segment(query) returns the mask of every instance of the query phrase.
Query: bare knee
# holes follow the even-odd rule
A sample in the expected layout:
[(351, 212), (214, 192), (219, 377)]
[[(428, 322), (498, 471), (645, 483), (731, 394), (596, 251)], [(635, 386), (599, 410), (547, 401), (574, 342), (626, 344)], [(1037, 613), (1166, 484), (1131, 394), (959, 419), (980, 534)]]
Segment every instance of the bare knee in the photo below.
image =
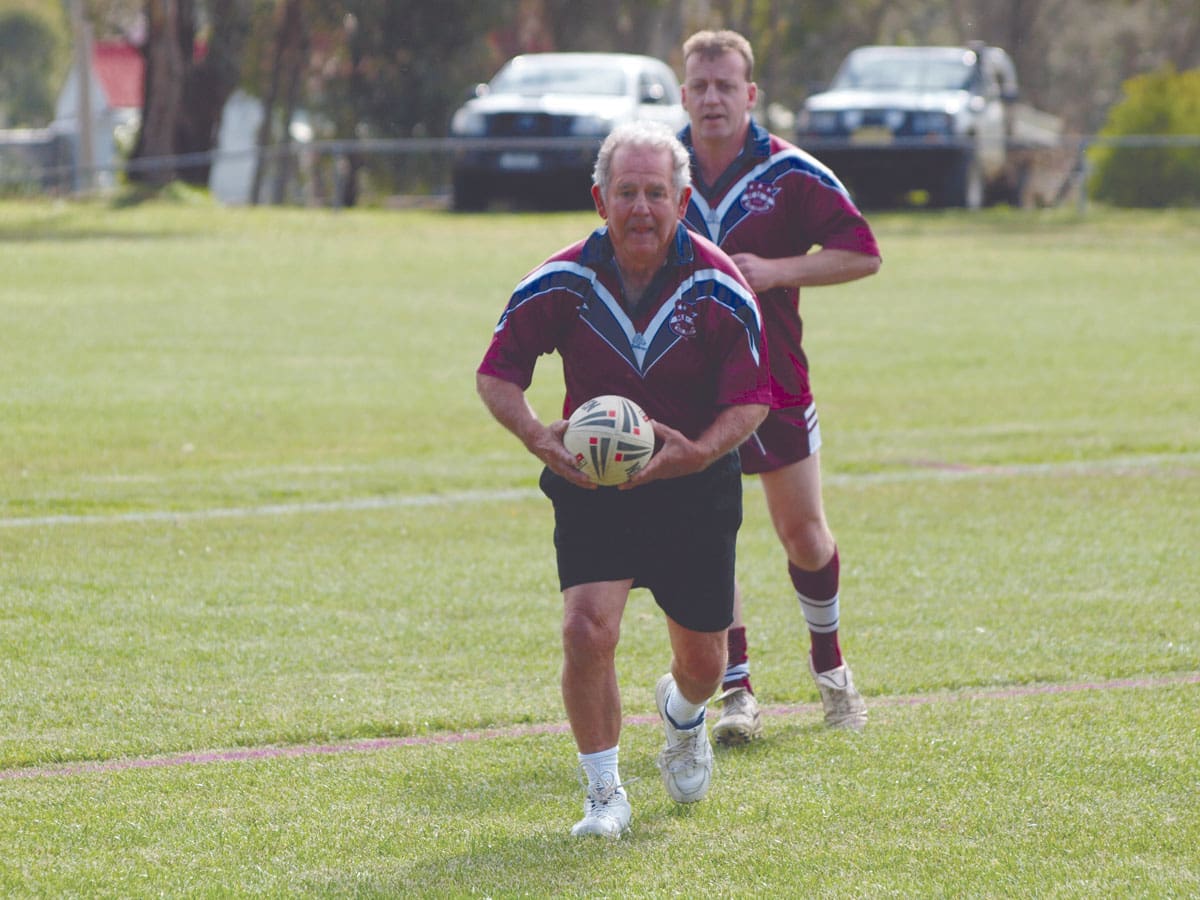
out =
[(813, 455), (781, 469), (763, 474), (762, 481), (774, 527), (791, 563), (802, 570), (816, 571), (824, 567), (833, 556), (836, 548), (835, 541), (825, 519), (821, 494), (818, 456)]
[(683, 653), (677, 648), (671, 669), (682, 695), (692, 702), (701, 702), (711, 696), (721, 684), (726, 669), (726, 653), (724, 632), (720, 632), (720, 642), (713, 641), (709, 643), (693, 644)]
[(780, 530), (779, 535), (790, 562), (797, 567), (809, 571), (817, 571), (824, 567), (833, 556), (836, 548), (835, 538), (823, 519), (802, 519), (784, 525)]
[(676, 677), (678, 681), (686, 681), (696, 685), (697, 691), (706, 697), (712, 694), (721, 683), (725, 670), (725, 660), (712, 655), (701, 660), (678, 661), (678, 672)]
[(567, 610), (562, 627), (562, 640), (564, 653), (569, 658), (575, 660), (594, 660), (614, 657), (619, 637), (619, 626), (608, 622), (604, 619), (583, 610)]

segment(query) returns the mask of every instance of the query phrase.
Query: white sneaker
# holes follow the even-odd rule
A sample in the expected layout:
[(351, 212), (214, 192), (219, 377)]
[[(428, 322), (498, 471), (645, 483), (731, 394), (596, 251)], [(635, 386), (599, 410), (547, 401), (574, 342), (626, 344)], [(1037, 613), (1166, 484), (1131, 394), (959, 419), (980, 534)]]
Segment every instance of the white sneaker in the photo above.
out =
[(600, 789), (590, 788), (584, 802), (584, 817), (571, 828), (571, 836), (596, 835), (616, 839), (629, 829), (631, 820), (631, 806), (624, 788), (619, 785)]
[(713, 753), (704, 722), (690, 730), (682, 731), (672, 725), (666, 713), (667, 699), (675, 687), (673, 676), (669, 673), (662, 676), (656, 685), (656, 705), (663, 724), (667, 742), (665, 747), (658, 757), (657, 762), (669, 795), (677, 802), (688, 803), (700, 800), (708, 793), (713, 769)]
[(713, 740), (724, 746), (733, 746), (745, 744), (761, 736), (763, 732), (761, 715), (755, 696), (745, 688), (740, 686), (729, 689), (716, 698), (722, 702), (722, 713), (712, 732)]
[(867, 721), (867, 708), (864, 700), (854, 685), (851, 671), (846, 664), (825, 672), (818, 673), (813, 670), (810, 659), (810, 669), (818, 687), (822, 702), (826, 724), (832, 728), (843, 728), (860, 732), (865, 726)]

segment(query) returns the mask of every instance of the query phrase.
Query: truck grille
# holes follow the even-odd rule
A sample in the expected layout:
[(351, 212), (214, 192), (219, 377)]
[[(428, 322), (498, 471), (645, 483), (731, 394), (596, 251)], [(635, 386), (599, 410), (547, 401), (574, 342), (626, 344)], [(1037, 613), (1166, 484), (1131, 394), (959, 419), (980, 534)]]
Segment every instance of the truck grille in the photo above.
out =
[(570, 135), (572, 117), (539, 113), (500, 113), (489, 116), (487, 134), (491, 137), (565, 137)]

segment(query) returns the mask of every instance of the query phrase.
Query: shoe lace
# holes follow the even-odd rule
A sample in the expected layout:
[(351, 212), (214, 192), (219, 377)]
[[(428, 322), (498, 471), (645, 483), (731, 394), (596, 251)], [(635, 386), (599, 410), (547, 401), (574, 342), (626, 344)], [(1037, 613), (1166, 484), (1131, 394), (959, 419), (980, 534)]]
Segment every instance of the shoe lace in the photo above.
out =
[(610, 772), (597, 772), (581, 762), (578, 767), (579, 778), (586, 792), (589, 809), (593, 810), (606, 806), (616, 793), (641, 779), (637, 777), (626, 779), (617, 783)]
[(823, 672), (817, 681), (827, 722), (838, 725), (864, 720), (866, 715), (865, 705), (848, 676), (844, 676), (845, 681), (844, 685), (839, 685), (832, 679), (824, 677)]
[(686, 734), (676, 743), (670, 744), (659, 754), (658, 763), (660, 767), (672, 772), (695, 767), (703, 763), (703, 755), (701, 751), (702, 743), (705, 739), (703, 725), (691, 734)]
[(735, 687), (724, 692), (716, 699), (722, 703), (722, 717), (733, 715), (741, 715), (746, 714), (751, 702), (752, 696), (744, 687)]

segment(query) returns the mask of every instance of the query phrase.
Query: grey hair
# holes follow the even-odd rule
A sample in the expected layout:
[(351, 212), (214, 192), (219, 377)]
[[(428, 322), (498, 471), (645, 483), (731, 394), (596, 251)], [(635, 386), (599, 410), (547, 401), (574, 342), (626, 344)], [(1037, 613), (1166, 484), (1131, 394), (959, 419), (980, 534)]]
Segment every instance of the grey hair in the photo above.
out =
[(593, 182), (599, 189), (602, 195), (606, 194), (611, 179), (612, 159), (617, 149), (628, 146), (654, 150), (666, 150), (671, 154), (673, 167), (672, 184), (677, 198), (691, 183), (690, 158), (688, 151), (666, 124), (651, 120), (637, 120), (619, 125), (611, 131), (604, 141), (599, 151), (593, 173)]

